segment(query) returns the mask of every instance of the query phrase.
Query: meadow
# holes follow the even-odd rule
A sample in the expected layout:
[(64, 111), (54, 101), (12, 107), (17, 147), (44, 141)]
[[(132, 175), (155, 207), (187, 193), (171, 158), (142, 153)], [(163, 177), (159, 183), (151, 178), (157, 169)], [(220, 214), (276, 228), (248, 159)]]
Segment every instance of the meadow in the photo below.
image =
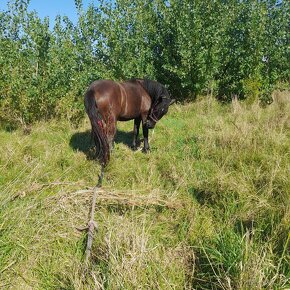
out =
[(290, 167), (290, 103), (279, 98), (267, 107), (262, 107), (256, 102), (249, 104), (234, 101), (226, 106), (208, 96), (194, 102), (173, 105), (168, 113), (149, 134), (151, 152), (145, 155), (140, 151), (134, 152), (130, 149), (132, 122), (119, 123), (115, 147), (109, 164), (105, 172), (103, 191), (99, 193), (95, 215), (100, 230), (94, 236), (92, 260), (88, 275), (83, 275), (83, 262), (86, 243), (86, 232), (77, 229), (86, 226), (92, 198), (92, 188), (97, 182), (100, 166), (93, 159), (94, 151), (90, 136), (90, 126), (87, 117), (76, 127), (66, 120), (39, 121), (26, 130), (3, 127), (0, 131), (0, 289), (285, 289), (290, 287), (289, 247), (290, 193), (289, 171)]

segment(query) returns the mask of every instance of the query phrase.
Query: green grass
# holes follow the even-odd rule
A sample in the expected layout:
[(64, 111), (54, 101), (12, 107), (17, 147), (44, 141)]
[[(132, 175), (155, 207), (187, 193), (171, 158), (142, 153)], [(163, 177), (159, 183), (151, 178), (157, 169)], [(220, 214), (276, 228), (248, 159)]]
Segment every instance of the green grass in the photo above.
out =
[(95, 218), (99, 225), (99, 232), (94, 236), (92, 269), (87, 276), (83, 276), (83, 258), (87, 234), (76, 229), (86, 225), (91, 204), (92, 194), (89, 190), (96, 184), (100, 167), (92, 158), (89, 126), (86, 118), (77, 130), (65, 121), (54, 121), (34, 125), (30, 134), (26, 135), (20, 130), (0, 132), (0, 288), (9, 289), (223, 289), (281, 289), (289, 287), (289, 235), (290, 213), (289, 203), (290, 187), (290, 137), (289, 102), (280, 103), (276, 102), (264, 109), (255, 104), (250, 107), (236, 102), (227, 106), (219, 104), (213, 99), (206, 98), (191, 104), (171, 106), (169, 114), (164, 117), (150, 134), (151, 153), (145, 155), (141, 151), (134, 152), (128, 147), (131, 140), (132, 122), (120, 123), (115, 149), (105, 173), (104, 186), (105, 191), (99, 196)]

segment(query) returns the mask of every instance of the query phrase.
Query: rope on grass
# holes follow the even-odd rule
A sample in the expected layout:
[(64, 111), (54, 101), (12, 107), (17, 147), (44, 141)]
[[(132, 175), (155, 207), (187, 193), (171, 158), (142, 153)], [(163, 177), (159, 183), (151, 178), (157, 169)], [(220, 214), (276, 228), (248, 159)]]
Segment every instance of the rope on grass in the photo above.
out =
[(87, 244), (85, 258), (85, 268), (88, 269), (89, 261), (91, 254), (93, 239), (94, 232), (95, 230), (98, 231), (98, 226), (96, 222), (94, 220), (94, 215), (97, 197), (98, 191), (99, 193), (101, 186), (102, 188), (102, 184), (104, 173), (104, 166), (102, 163), (101, 168), (101, 173), (100, 173), (97, 185), (94, 187), (92, 204), (90, 216), (90, 220), (88, 224), (88, 231)]

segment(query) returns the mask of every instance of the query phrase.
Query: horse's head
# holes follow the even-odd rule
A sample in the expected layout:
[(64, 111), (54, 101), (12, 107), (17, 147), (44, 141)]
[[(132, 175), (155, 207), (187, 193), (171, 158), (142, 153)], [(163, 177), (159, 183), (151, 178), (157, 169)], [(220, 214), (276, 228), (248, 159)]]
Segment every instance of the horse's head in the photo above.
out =
[(146, 123), (147, 128), (152, 129), (154, 128), (156, 124), (168, 111), (169, 106), (175, 102), (175, 99), (171, 99), (169, 96), (169, 93), (168, 95), (164, 95), (160, 96), (155, 104), (154, 104), (149, 112)]
[(145, 124), (148, 129), (152, 129), (156, 126), (155, 125), (168, 111), (169, 106), (175, 102), (175, 100), (170, 98), (170, 95), (168, 91), (165, 86), (160, 83), (156, 81), (154, 81), (150, 80), (146, 78), (143, 80), (141, 80), (141, 84), (143, 87), (147, 92), (151, 98), (151, 105), (150, 109), (148, 113), (147, 119)]

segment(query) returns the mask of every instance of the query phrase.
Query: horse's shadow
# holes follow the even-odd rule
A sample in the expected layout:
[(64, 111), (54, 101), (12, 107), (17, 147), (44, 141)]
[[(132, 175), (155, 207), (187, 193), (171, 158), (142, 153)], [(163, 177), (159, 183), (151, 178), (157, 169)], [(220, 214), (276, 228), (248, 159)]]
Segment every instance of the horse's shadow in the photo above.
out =
[[(86, 156), (88, 160), (94, 160), (96, 155), (93, 140), (91, 136), (91, 132), (92, 131), (88, 130), (84, 132), (78, 132), (72, 135), (72, 136), (69, 143), (70, 147), (75, 151), (79, 151), (83, 152)], [(121, 143), (131, 148), (131, 145), (133, 136), (133, 132), (127, 132), (119, 130), (118, 129), (114, 140), (115, 143)]]
[(119, 130), (118, 129), (114, 139), (114, 142), (118, 144), (121, 143), (131, 148), (133, 137), (133, 131), (128, 132)]

